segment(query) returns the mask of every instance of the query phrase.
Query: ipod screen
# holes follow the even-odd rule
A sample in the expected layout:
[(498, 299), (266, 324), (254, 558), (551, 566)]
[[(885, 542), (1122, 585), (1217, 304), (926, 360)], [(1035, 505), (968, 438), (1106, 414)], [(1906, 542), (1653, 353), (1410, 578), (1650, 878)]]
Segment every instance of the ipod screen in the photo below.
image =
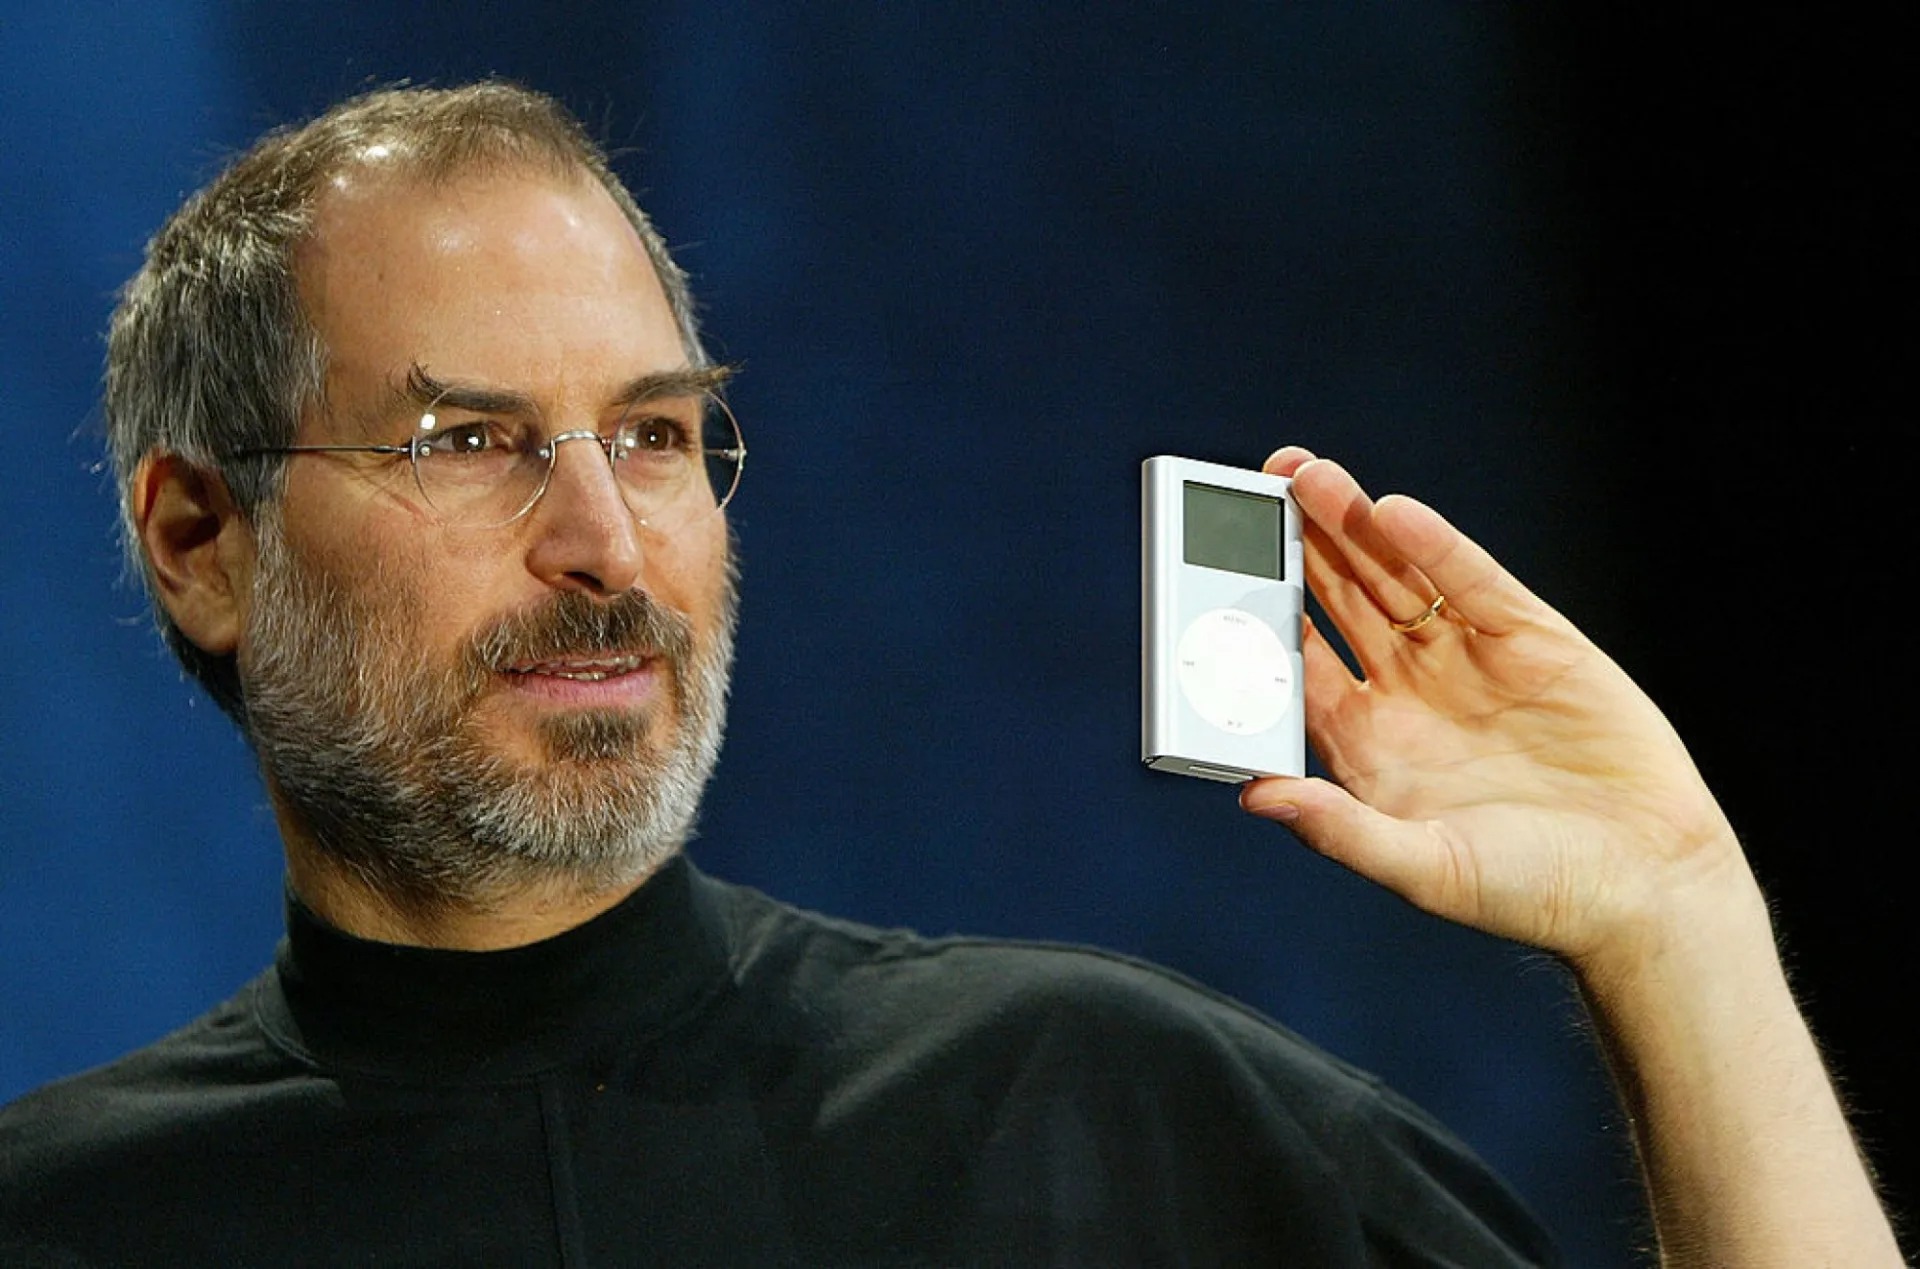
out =
[(1283, 505), (1280, 499), (1186, 481), (1184, 485), (1184, 562), (1278, 581), (1283, 579)]

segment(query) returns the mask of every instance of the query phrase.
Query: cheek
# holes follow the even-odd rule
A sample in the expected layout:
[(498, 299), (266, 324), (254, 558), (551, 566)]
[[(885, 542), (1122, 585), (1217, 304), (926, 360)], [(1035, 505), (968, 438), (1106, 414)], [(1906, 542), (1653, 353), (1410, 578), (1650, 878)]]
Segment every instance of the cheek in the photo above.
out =
[(290, 550), (305, 567), (326, 578), (337, 591), (378, 625), (381, 641), (430, 648), (448, 640), (449, 617), (474, 602), (456, 589), (471, 574), (469, 562), (458, 557), (430, 524), (408, 508), (372, 503), (302, 501), (291, 484), (286, 505), (285, 530)]
[(731, 564), (731, 552), (725, 521), (716, 515), (711, 526), (698, 533), (681, 533), (674, 541), (656, 544), (653, 565), (647, 570), (646, 587), (656, 600), (688, 616), (697, 631), (705, 635), (719, 622)]
[(515, 610), (530, 606), (532, 587), (527, 586), (524, 570), (517, 570), (515, 554), (501, 543), (487, 541), (484, 535), (450, 536), (429, 533), (402, 554), (388, 556), (381, 581), (395, 592), (405, 591), (421, 646), (440, 649), (472, 638), (482, 629)]

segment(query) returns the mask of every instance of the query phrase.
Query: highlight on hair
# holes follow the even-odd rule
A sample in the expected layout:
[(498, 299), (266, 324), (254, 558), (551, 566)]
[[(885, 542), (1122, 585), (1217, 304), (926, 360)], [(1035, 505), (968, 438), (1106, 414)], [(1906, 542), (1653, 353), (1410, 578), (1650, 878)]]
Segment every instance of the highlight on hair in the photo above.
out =
[(231, 657), (209, 655), (185, 637), (159, 602), (131, 514), (131, 485), (139, 464), (148, 454), (169, 453), (220, 477), (248, 517), (274, 516), (285, 465), (282, 458), (229, 459), (239, 451), (290, 444), (302, 412), (320, 399), (328, 355), (301, 306), (295, 273), (295, 253), (313, 230), (316, 205), (329, 180), (349, 171), (377, 171), (437, 185), (477, 174), (531, 169), (565, 178), (590, 177), (609, 194), (637, 233), (663, 285), (691, 365), (707, 365), (684, 272), (610, 166), (607, 154), (561, 104), (544, 94), (498, 80), (445, 89), (393, 88), (353, 97), (302, 126), (276, 130), (258, 141), (172, 214), (148, 244), (143, 265), (122, 290), (109, 330), (104, 404), (109, 452), (120, 495), (122, 530), (130, 564), (146, 583), (156, 622), (170, 649), (226, 712), (245, 727), (240, 685)]

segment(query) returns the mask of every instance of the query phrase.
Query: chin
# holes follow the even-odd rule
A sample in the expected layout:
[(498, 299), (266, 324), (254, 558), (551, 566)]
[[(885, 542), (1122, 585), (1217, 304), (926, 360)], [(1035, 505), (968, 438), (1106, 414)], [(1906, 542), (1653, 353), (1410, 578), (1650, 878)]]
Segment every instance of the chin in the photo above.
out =
[(597, 769), (624, 763), (657, 764), (674, 742), (676, 716), (669, 710), (656, 707), (578, 707), (561, 710), (498, 708), (498, 701), (484, 703), (455, 727), (466, 735), (469, 752), (490, 753), (509, 768), (531, 776), (540, 771), (567, 768)]
[(538, 726), (539, 743), (547, 762), (598, 764), (631, 760), (655, 749), (652, 720), (649, 716), (624, 710), (585, 710), (569, 712), (543, 720)]

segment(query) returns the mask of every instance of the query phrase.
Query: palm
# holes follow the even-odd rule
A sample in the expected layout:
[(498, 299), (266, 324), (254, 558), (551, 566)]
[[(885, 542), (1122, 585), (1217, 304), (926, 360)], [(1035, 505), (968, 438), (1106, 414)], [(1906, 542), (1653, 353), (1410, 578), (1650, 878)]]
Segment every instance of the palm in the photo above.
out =
[[(1295, 495), (1308, 519), (1308, 581), (1349, 644), (1364, 678), (1355, 677), (1314, 629), (1306, 640), (1308, 725), (1316, 749), (1337, 781), (1371, 811), (1349, 808), (1352, 830), (1315, 845), (1439, 915), (1578, 957), (1648, 914), (1666, 888), (1724, 857), (1725, 824), (1677, 738), (1650, 701), (1592, 644), (1432, 511), (1402, 498), (1374, 505), (1338, 467), (1319, 463), (1296, 482)], [(1412, 634), (1392, 630), (1391, 616), (1419, 613), (1436, 590), (1450, 597), (1440, 618)], [(1269, 468), (1291, 473), (1306, 459), (1280, 456)], [(1267, 794), (1250, 789), (1250, 807)]]

